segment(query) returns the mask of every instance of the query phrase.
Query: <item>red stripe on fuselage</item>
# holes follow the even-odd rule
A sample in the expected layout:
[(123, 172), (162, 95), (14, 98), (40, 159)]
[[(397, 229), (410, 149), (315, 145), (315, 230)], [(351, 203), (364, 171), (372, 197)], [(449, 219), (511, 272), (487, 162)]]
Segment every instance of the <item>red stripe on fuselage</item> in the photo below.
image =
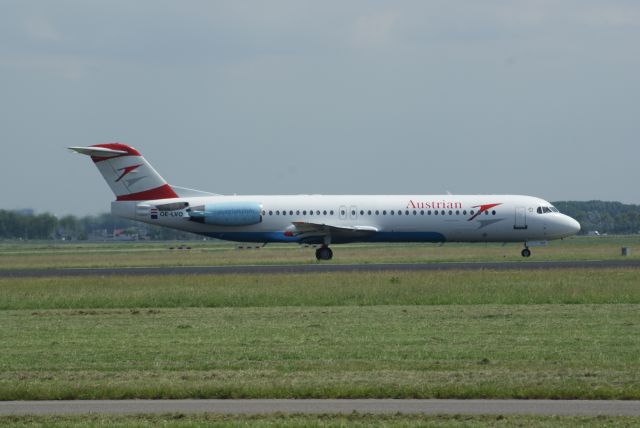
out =
[(152, 189), (145, 191), (129, 194), (117, 196), (117, 201), (130, 201), (151, 200), (160, 199), (177, 198), (178, 196), (168, 184)]

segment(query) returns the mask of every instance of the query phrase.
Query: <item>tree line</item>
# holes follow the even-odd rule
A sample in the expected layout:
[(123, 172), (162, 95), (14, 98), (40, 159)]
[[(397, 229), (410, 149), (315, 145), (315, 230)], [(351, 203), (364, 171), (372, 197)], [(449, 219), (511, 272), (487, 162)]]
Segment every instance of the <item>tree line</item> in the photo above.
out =
[(577, 220), (581, 225), (581, 233), (585, 234), (591, 231), (598, 231), (599, 233), (618, 234), (636, 234), (640, 233), (640, 205), (625, 204), (618, 202), (611, 202), (595, 200), (593, 201), (561, 201), (553, 203), (561, 212), (570, 216)]
[[(80, 217), (69, 215), (60, 218), (48, 213), (29, 215), (7, 210), (0, 210), (0, 239), (43, 240), (51, 239), (82, 240), (127, 239), (175, 240), (202, 239), (202, 236), (120, 218), (107, 213), (94, 216)], [(560, 201), (553, 203), (560, 211), (576, 219), (582, 226), (582, 235), (592, 231), (611, 234), (640, 234), (640, 205), (633, 205), (616, 202), (594, 201)]]
[(98, 215), (78, 217), (71, 215), (64, 216), (59, 218), (49, 213), (34, 215), (27, 215), (12, 211), (0, 210), (0, 239), (39, 240), (57, 239), (62, 240), (97, 240), (120, 239), (183, 240), (202, 239), (202, 236), (125, 219), (107, 213)]

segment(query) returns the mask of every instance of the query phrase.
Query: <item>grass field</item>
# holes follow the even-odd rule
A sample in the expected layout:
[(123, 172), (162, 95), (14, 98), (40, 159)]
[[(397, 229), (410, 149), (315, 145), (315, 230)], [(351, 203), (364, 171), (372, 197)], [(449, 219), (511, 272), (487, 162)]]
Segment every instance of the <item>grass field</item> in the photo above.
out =
[[(253, 250), (237, 250), (235, 244), (215, 243), (208, 241), (197, 241), (184, 244), (172, 242), (157, 243), (149, 242), (110, 244), (88, 243), (49, 243), (45, 242), (24, 244), (7, 242), (0, 244), (0, 269), (71, 267), (179, 266), (246, 264), (316, 263), (313, 249), (294, 245), (276, 244)], [(450, 243), (442, 246), (435, 244), (399, 244), (379, 245), (367, 244), (333, 245), (334, 259), (329, 263), (375, 263), (390, 262), (395, 263), (461, 261), (521, 261), (520, 251), (523, 244), (460, 244)], [(621, 259), (621, 247), (631, 247), (631, 255), (624, 259), (640, 259), (640, 236), (620, 237), (580, 237), (550, 242), (547, 246), (532, 248), (533, 256), (528, 260), (600, 260)], [(177, 250), (178, 245), (188, 245), (192, 250)]]
[[(246, 275), (124, 276), (55, 278), (3, 278), (0, 272), (0, 399), (159, 398), (331, 398), (336, 397), (449, 398), (555, 398), (640, 399), (640, 269), (562, 269), (542, 271), (463, 271)], [(199, 242), (190, 250), (168, 250), (176, 243), (84, 244), (0, 244), (0, 270), (21, 268), (294, 263), (313, 263), (313, 249), (274, 245), (258, 250), (236, 250), (234, 246)], [(291, 426), (514, 426), (631, 426), (640, 424), (640, 418), (601, 418), (510, 416), (481, 417), (336, 415), (310, 416), (293, 415), (233, 416), (213, 415), (95, 416), (0, 417), (1, 426)], [(433, 245), (335, 246), (335, 263), (521, 260), (518, 246), (448, 244), (442, 247)], [(640, 256), (638, 237), (574, 238), (535, 249), (532, 260), (598, 260), (620, 258), (621, 246), (632, 247), (632, 259)]]
[(507, 272), (392, 272), (373, 274), (183, 276), (31, 279), (1, 279), (0, 344), (0, 399), (247, 397), (350, 397), (625, 398), (640, 399), (640, 322), (640, 270), (622, 270)]
[(0, 417), (0, 425), (4, 427), (18, 427), (37, 426), (78, 428), (83, 427), (149, 427), (164, 426), (187, 427), (300, 427), (402, 427), (406, 428), (419, 427), (502, 427), (525, 426), (550, 427), (627, 427), (636, 426), (640, 422), (639, 418), (629, 417), (563, 417), (529, 416), (462, 416), (380, 415), (326, 415), (314, 416), (292, 415), (288, 416), (282, 415), (234, 416), (208, 414), (204, 415), (189, 415), (176, 414), (172, 415), (105, 416), (101, 415), (75, 416), (38, 416)]

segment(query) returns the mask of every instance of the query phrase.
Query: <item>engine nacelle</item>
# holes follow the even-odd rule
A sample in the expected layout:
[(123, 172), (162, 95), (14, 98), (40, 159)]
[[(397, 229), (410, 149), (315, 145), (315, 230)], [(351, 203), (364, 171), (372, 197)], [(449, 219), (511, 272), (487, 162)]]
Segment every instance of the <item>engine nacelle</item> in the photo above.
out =
[(222, 202), (206, 204), (188, 209), (189, 220), (201, 223), (219, 226), (247, 226), (257, 224), (262, 221), (262, 205), (256, 202), (248, 202), (234, 201), (232, 202)]

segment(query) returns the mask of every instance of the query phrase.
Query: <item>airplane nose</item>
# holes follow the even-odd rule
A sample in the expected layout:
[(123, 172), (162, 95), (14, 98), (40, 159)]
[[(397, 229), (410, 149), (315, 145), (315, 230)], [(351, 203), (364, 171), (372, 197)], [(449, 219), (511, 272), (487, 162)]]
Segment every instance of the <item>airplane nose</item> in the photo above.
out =
[(581, 226), (579, 222), (572, 218), (568, 216), (566, 216), (566, 221), (568, 232), (570, 235), (574, 235), (578, 233), (581, 229)]

